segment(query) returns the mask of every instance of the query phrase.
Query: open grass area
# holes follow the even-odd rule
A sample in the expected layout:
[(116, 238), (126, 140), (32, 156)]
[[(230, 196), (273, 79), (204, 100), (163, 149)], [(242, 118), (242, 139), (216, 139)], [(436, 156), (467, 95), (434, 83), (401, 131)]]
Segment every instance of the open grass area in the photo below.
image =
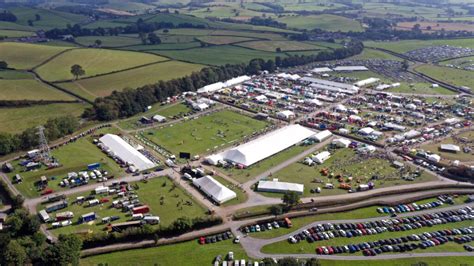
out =
[(269, 123), (257, 120), (244, 115), (228, 110), (223, 110), (199, 117), (199, 118), (178, 123), (158, 129), (149, 130), (144, 133), (144, 136), (153, 142), (163, 147), (174, 154), (178, 154), (180, 151), (189, 152), (193, 155), (201, 155), (236, 143), (245, 138), (250, 137), (253, 133), (264, 129)]
[(4, 37), (5, 38), (17, 38), (22, 37), (33, 36), (36, 34), (33, 32), (27, 31), (9, 30), (0, 30), (0, 36)]
[(150, 54), (127, 51), (121, 51), (102, 49), (74, 49), (60, 55), (37, 69), (38, 74), (43, 78), (50, 81), (67, 80), (75, 79), (74, 77), (70, 72), (72, 64), (80, 64), (85, 71), (85, 75), (79, 78), (89, 77), (93, 76), (131, 68), (150, 63), (164, 61), (168, 59)]
[(240, 244), (233, 244), (232, 240), (226, 240), (214, 244), (200, 245), (195, 241), (190, 241), (177, 244), (149, 248), (124, 251), (89, 257), (81, 260), (81, 265), (89, 265), (89, 266), (107, 263), (109, 265), (117, 265), (121, 264), (125, 261), (130, 265), (181, 265), (185, 266), (204, 265), (211, 265), (216, 256), (221, 255), (224, 259), (229, 251), (234, 252), (234, 259), (249, 259)]
[(443, 81), (456, 86), (466, 86), (470, 88), (474, 88), (474, 71), (461, 70), (445, 67), (430, 65), (422, 65), (418, 67), (417, 66), (416, 70), (422, 73), (432, 77)]
[(305, 30), (321, 29), (329, 31), (340, 31), (344, 32), (353, 31), (357, 32), (360, 31), (364, 31), (361, 25), (358, 21), (347, 18), (340, 16), (329, 14), (323, 14), (321, 15), (311, 15), (307, 16), (295, 15), (281, 17), (276, 19), (278, 21), (287, 24), (288, 28), (307, 29)]
[[(138, 186), (136, 192), (141, 203), (148, 205), (150, 209), (150, 213), (160, 217), (160, 225), (165, 227), (168, 226), (178, 218), (183, 217), (193, 218), (206, 216), (206, 209), (197, 202), (184, 190), (172, 182), (168, 177), (163, 176), (150, 179), (145, 183), (141, 182), (130, 183), (133, 186)], [(131, 219), (129, 214), (111, 206), (113, 201), (120, 198), (113, 195), (96, 196), (97, 199), (106, 198), (110, 200), (109, 202), (91, 207), (86, 203), (82, 204), (73, 204), (77, 196), (86, 196), (91, 193), (79, 194), (68, 197), (69, 206), (65, 209), (60, 210), (56, 212), (71, 211), (74, 213), (73, 225), (50, 230), (56, 235), (72, 233), (84, 230), (89, 230), (98, 232), (104, 229), (105, 225), (101, 223), (101, 218), (109, 216), (118, 216), (121, 218), (114, 223), (124, 222)], [(80, 216), (90, 212), (95, 212), (99, 218), (93, 222), (80, 224), (76, 223)], [(37, 206), (40, 211), (45, 206)]]
[(448, 39), (444, 40), (406, 40), (400, 41), (380, 42), (370, 41), (364, 42), (364, 46), (371, 47), (381, 48), (393, 51), (399, 53), (404, 53), (416, 49), (431, 46), (448, 45), (464, 47), (469, 48), (474, 48), (474, 39)]
[(255, 41), (251, 42), (246, 42), (237, 45), (244, 47), (252, 49), (266, 51), (271, 52), (275, 52), (279, 47), (283, 51), (297, 51), (312, 50), (316, 50), (321, 49), (321, 47), (315, 46), (307, 43), (294, 41)]
[[(194, 37), (201, 36), (227, 36), (244, 37), (260, 39), (277, 40), (286, 40), (284, 36), (280, 34), (274, 33), (265, 32), (247, 31), (229, 30), (221, 29), (213, 30), (215, 29), (200, 29), (180, 28), (175, 29), (170, 29), (166, 35), (173, 36), (173, 35), (178, 36), (190, 36)], [(161, 29), (158, 33), (161, 36), (166, 36)]]
[(237, 6), (226, 6), (220, 5), (222, 6), (212, 6), (208, 8), (207, 7), (191, 11), (190, 14), (199, 17), (206, 18), (204, 17), (226, 18), (230, 18), (238, 20), (247, 20), (253, 17), (257, 16), (261, 16), (263, 14), (260, 12), (241, 8)]
[[(322, 164), (311, 167), (299, 162), (292, 164), (285, 168), (273, 174), (270, 178), (277, 178), (281, 181), (305, 184), (303, 196), (315, 196), (309, 191), (318, 187), (322, 188), (321, 193), (316, 195), (327, 195), (344, 194), (348, 191), (338, 188), (339, 182), (335, 179), (321, 174), (321, 169), (328, 169), (330, 173), (334, 173), (335, 176), (342, 175), (344, 182), (352, 186), (352, 189), (356, 189), (359, 183), (364, 184), (370, 181), (375, 182), (375, 188), (385, 187), (406, 184), (410, 184), (410, 182), (424, 182), (434, 180), (434, 176), (424, 173), (413, 181), (406, 181), (401, 178), (401, 174), (391, 164), (388, 160), (377, 158), (372, 158), (366, 159), (358, 157), (353, 149), (346, 148), (331, 151), (331, 157)], [(326, 183), (330, 183), (334, 184), (335, 189), (325, 189), (323, 188)], [(281, 197), (280, 193), (262, 193), (270, 196)], [(378, 176), (376, 180), (371, 179), (374, 176)], [(353, 177), (352, 182), (347, 178)]]
[(381, 51), (370, 49), (364, 49), (362, 53), (351, 58), (354, 59), (359, 59), (363, 60), (372, 59), (394, 60), (395, 61), (404, 61), (400, 58), (387, 53)]
[(101, 163), (101, 167), (109, 172), (109, 174), (117, 176), (124, 173), (124, 170), (92, 143), (92, 137), (85, 137), (74, 142), (51, 151), (53, 157), (57, 158), (62, 166), (57, 168), (47, 170), (45, 166), (37, 170), (26, 172), (21, 172), (23, 168), (17, 164), (21, 161), (14, 161), (13, 164), (16, 170), (8, 176), (12, 177), (18, 173), (23, 179), (22, 183), (15, 185), (22, 193), (24, 196), (31, 197), (37, 196), (40, 194), (35, 187), (35, 182), (39, 181), (40, 177), (44, 175), (49, 179), (56, 176), (55, 180), (49, 180), (48, 187), (56, 191), (67, 189), (59, 187), (59, 182), (66, 176), (68, 172), (87, 170), (87, 165), (93, 163)]
[(68, 95), (37, 80), (33, 79), (0, 79), (0, 87), (1, 89), (0, 100), (76, 100)]
[(201, 36), (203, 37), (198, 37), (198, 40), (210, 44), (218, 45), (231, 44), (240, 42), (249, 41), (253, 40), (253, 39), (245, 37), (231, 36)]
[(301, 145), (297, 145), (289, 148), (279, 153), (261, 161), (254, 164), (249, 167), (244, 169), (230, 168), (227, 169), (223, 168), (218, 168), (218, 170), (224, 173), (228, 176), (241, 183), (244, 183), (249, 180), (253, 178), (267, 170), (280, 164), (286, 161), (310, 148), (311, 147)]
[(76, 37), (75, 40), (76, 42), (85, 46), (95, 45), (96, 40), (100, 40), (102, 42), (101, 45), (103, 47), (117, 47), (142, 44), (141, 40), (137, 38), (130, 37), (116, 36), (82, 36), (80, 37)]
[(9, 67), (19, 69), (30, 69), (46, 60), (51, 57), (69, 48), (68, 47), (52, 46), (33, 44), (21, 43), (5, 42), (0, 44), (0, 58), (8, 63)]
[[(43, 29), (60, 28), (65, 28), (68, 24), (73, 25), (87, 20), (87, 17), (82, 15), (67, 13), (49, 9), (43, 9), (28, 7), (20, 6), (22, 7), (17, 7), (7, 8), (19, 19), (15, 22), (21, 25), (28, 26), (28, 21), (31, 20), (34, 27)], [(41, 17), (38, 21), (36, 18), (36, 13)]]
[(229, 45), (225, 45), (221, 46), (217, 46), (184, 50), (156, 51), (158, 54), (173, 58), (173, 59), (201, 64), (214, 65), (234, 64), (243, 63), (247, 63), (251, 60), (257, 58), (261, 58), (266, 60), (273, 59), (277, 56), (285, 57), (284, 53), (277, 53), (261, 51), (257, 51)]
[(77, 103), (65, 103), (61, 104), (51, 104), (17, 108), (0, 108), (0, 132), (18, 133), (28, 128), (37, 126), (45, 123), (48, 119), (69, 114), (75, 116), (80, 116), (84, 110), (89, 105)]
[(142, 116), (151, 117), (158, 114), (159, 115), (166, 117), (169, 121), (173, 119), (173, 117), (183, 115), (188, 113), (192, 111), (192, 109), (186, 105), (182, 103), (172, 104), (167, 105), (155, 104), (151, 109), (146, 112), (138, 114), (125, 120), (121, 120), (118, 125), (123, 129), (127, 130), (140, 128), (141, 123), (138, 121)]
[[(462, 162), (474, 162), (474, 153), (463, 153), (462, 148), (465, 146), (469, 146), (468, 144), (464, 144), (454, 140), (452, 137), (449, 137), (444, 139), (437, 143), (432, 143), (421, 146), (420, 148), (440, 155), (443, 160), (458, 160)], [(456, 153), (447, 152), (440, 150), (440, 144), (453, 144), (458, 145), (462, 150)], [(461, 138), (466, 138), (468, 142), (474, 141), (474, 132), (468, 131), (457, 135)], [(472, 148), (472, 143), (471, 146)]]
[(33, 27), (20, 25), (16, 23), (12, 22), (4, 21), (0, 21), (0, 29), (5, 30), (10, 30), (27, 31), (33, 31), (36, 29)]
[(382, 16), (390, 14), (393, 15), (398, 15), (408, 17), (412, 17), (416, 16), (425, 18), (430, 19), (439, 19), (438, 14), (440, 17), (446, 15), (446, 13), (443, 9), (418, 5), (414, 5), (387, 3), (368, 2), (364, 4), (362, 9), (370, 14), (377, 14), (378, 16)]
[(126, 88), (130, 88), (134, 89), (144, 85), (157, 83), (159, 81), (164, 80), (164, 81), (188, 75), (195, 71), (201, 70), (202, 66), (200, 65), (174, 61), (168, 61), (164, 62), (161, 62), (147, 66), (112, 74), (69, 82), (59, 83), (57, 85), (91, 100), (95, 99), (97, 97), (101, 97), (109, 95), (115, 90), (120, 91)]
[[(318, 241), (314, 243), (308, 243), (306, 240), (296, 244), (291, 244), (286, 240), (274, 243), (263, 247), (261, 252), (273, 254), (315, 254), (315, 247), (324, 246), (346, 245), (352, 243), (358, 243), (370, 241), (375, 241), (381, 239), (393, 238), (426, 232), (431, 232), (439, 230), (466, 227), (471, 225), (471, 221), (461, 221), (463, 222), (450, 223), (433, 226), (429, 228), (424, 227), (408, 231), (388, 232), (372, 235), (368, 235), (351, 239), (345, 238), (335, 238), (323, 241)], [(434, 252), (438, 251), (447, 252), (453, 251), (454, 252), (460, 252), (464, 251), (462, 245), (454, 243), (447, 243), (447, 244), (423, 250), (416, 250), (416, 252)], [(362, 256), (362, 251), (354, 254)]]

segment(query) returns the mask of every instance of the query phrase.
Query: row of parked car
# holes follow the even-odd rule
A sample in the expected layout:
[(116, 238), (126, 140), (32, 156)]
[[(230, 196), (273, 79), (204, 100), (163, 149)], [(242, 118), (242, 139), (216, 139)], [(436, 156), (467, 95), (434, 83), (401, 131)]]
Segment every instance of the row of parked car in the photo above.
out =
[(416, 229), (423, 227), (432, 227), (433, 225), (459, 222), (467, 220), (474, 220), (474, 211), (468, 206), (457, 210), (453, 210), (402, 218), (386, 219), (360, 223), (348, 223), (332, 224), (330, 223), (318, 224), (301, 232), (289, 237), (288, 240), (291, 243), (297, 243), (303, 240), (306, 240), (310, 243), (317, 241), (327, 240), (338, 237), (345, 237), (349, 238), (367, 235), (372, 235), (390, 231), (388, 232), (406, 231)]
[(208, 236), (201, 236), (198, 240), (199, 244), (203, 245), (206, 244), (214, 243), (233, 238), (233, 235), (231, 231), (226, 231), (226, 232), (214, 235)]
[(377, 212), (380, 213), (385, 213), (387, 214), (412, 212), (417, 211), (429, 209), (438, 207), (444, 204), (442, 201), (435, 201), (428, 203), (419, 205), (415, 203), (405, 204), (401, 204), (394, 207), (383, 207), (377, 208)]
[(281, 227), (286, 227), (286, 225), (285, 221), (281, 220), (283, 221), (276, 221), (247, 226), (241, 228), (241, 231), (245, 233), (260, 232), (264, 231), (269, 230), (277, 229)]
[(354, 253), (362, 251), (364, 256), (374, 256), (382, 253), (391, 252), (405, 252), (417, 249), (425, 249), (444, 244), (448, 242), (455, 242), (459, 244), (469, 243), (469, 242), (474, 241), (474, 236), (471, 235), (474, 233), (474, 227), (470, 227), (466, 228), (462, 228), (449, 230), (450, 229), (441, 230), (433, 232), (426, 232), (419, 234), (414, 234), (407, 236), (396, 238), (384, 239), (376, 241), (366, 242), (355, 244), (350, 244), (342, 246), (327, 246), (317, 247), (315, 250), (317, 254), (324, 255), (328, 255), (344, 253)]

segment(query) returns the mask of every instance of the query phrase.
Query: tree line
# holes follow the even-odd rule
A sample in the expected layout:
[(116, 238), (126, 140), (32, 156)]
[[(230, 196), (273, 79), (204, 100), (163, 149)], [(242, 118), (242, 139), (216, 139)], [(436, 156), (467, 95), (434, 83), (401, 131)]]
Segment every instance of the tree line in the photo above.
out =
[(87, 108), (83, 114), (83, 118), (96, 119), (102, 121), (108, 121), (132, 116), (141, 112), (148, 106), (165, 100), (169, 97), (174, 96), (187, 91), (194, 91), (206, 85), (244, 75), (253, 75), (265, 71), (274, 72), (278, 66), (284, 68), (307, 64), (312, 62), (343, 59), (360, 53), (363, 49), (363, 44), (358, 41), (352, 41), (344, 47), (328, 51), (323, 51), (314, 55), (300, 55), (285, 57), (286, 58), (277, 57), (273, 60), (253, 59), (247, 64), (242, 64), (226, 65), (215, 67), (207, 67), (198, 72), (195, 72), (188, 76), (167, 81), (161, 81), (155, 84), (142, 86), (136, 89), (126, 89), (122, 91), (115, 91), (109, 96), (102, 98), (97, 98), (91, 108)]
[[(18, 134), (12, 134), (8, 133), (0, 132), (0, 155), (5, 155), (13, 152), (30, 149), (39, 146), (37, 133), (38, 131), (35, 127), (31, 127)], [(72, 116), (64, 116), (56, 118), (49, 119), (44, 126), (45, 128), (45, 134), (48, 140), (52, 141), (67, 135), (71, 134), (78, 129), (79, 125), (78, 119)]]
[(0, 21), (15, 22), (17, 21), (17, 17), (14, 14), (7, 10), (2, 11), (4, 12), (0, 12)]

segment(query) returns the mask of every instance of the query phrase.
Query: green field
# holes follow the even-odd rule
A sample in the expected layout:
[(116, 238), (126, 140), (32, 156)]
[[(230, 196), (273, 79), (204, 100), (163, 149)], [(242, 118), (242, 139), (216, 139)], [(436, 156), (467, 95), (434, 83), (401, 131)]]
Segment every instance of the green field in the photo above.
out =
[(245, 37), (231, 36), (201, 36), (203, 37), (198, 37), (197, 39), (203, 42), (210, 44), (218, 45), (231, 44), (240, 42), (249, 41), (253, 40), (253, 39)]
[(257, 58), (261, 58), (266, 60), (273, 59), (277, 56), (285, 57), (284, 53), (277, 53), (252, 50), (228, 45), (218, 46), (203, 48), (198, 48), (180, 51), (181, 50), (169, 51), (156, 51), (158, 54), (173, 58), (173, 59), (201, 64), (215, 65), (247, 63), (251, 60)]
[(225, 146), (236, 143), (244, 138), (249, 136), (253, 133), (263, 129), (269, 124), (229, 110), (224, 110), (200, 117), (200, 118), (177, 123), (173, 125), (158, 129), (146, 131), (143, 135), (153, 142), (163, 147), (174, 154), (178, 154), (181, 151), (185, 151), (190, 152), (193, 156), (199, 154), (209, 153), (217, 149), (221, 149)]
[(362, 31), (364, 30), (359, 22), (357, 21), (340, 16), (328, 14), (319, 15), (299, 16), (301, 15), (286, 16), (275, 19), (278, 21), (287, 24), (288, 28), (293, 28), (311, 30), (316, 29), (316, 28), (328, 31), (340, 31), (344, 32), (355, 31)]
[[(356, 180), (359, 179), (362, 185), (370, 181), (374, 182), (376, 188), (406, 184), (410, 184), (409, 181), (405, 181), (401, 179), (400, 175), (395, 168), (391, 167), (391, 163), (387, 160), (382, 159), (378, 159), (358, 160), (355, 152), (351, 149), (346, 148), (331, 151), (331, 157), (322, 164), (311, 167), (303, 164), (299, 162), (292, 164), (276, 173), (273, 173), (272, 178), (278, 178), (280, 181), (304, 184), (305, 187), (303, 196), (345, 194), (348, 191), (337, 188), (339, 183), (336, 179), (324, 176), (320, 173), (321, 169), (327, 168), (329, 172), (335, 175), (341, 174), (344, 178), (344, 181), (351, 185), (354, 190), (357, 186)], [(324, 183), (334, 183), (334, 189), (322, 189), (321, 194), (311, 194), (309, 190), (318, 187), (324, 187)], [(435, 177), (425, 173), (415, 179), (417, 180), (410, 182), (426, 182), (434, 179)], [(280, 193), (263, 193), (263, 194), (277, 197), (281, 197)], [(378, 180), (370, 180), (375, 175), (379, 176)], [(353, 177), (352, 183), (346, 179), (351, 176)], [(323, 183), (314, 182), (319, 180)]]
[(184, 242), (178, 244), (168, 245), (144, 249), (139, 249), (106, 254), (102, 255), (89, 257), (81, 260), (81, 265), (95, 265), (107, 263), (109, 265), (119, 265), (126, 261), (128, 265), (184, 265), (192, 266), (197, 265), (211, 265), (216, 256), (220, 255), (224, 258), (230, 250), (234, 253), (234, 259), (249, 259), (242, 247), (238, 244), (233, 244), (231, 239), (213, 244), (200, 245), (195, 241)]
[(416, 71), (418, 71), (422, 73), (450, 84), (457, 86), (466, 86), (470, 88), (474, 88), (474, 72), (472, 71), (462, 70), (445, 67), (430, 65), (424, 65), (416, 67)]
[[(244, 37), (260, 39), (277, 40), (286, 40), (284, 36), (280, 34), (264, 32), (246, 31), (230, 30), (226, 30), (216, 29), (218, 30), (210, 29), (198, 29), (180, 28), (172, 29), (166, 34), (172, 36), (174, 35), (179, 36), (227, 36)], [(161, 29), (158, 33), (162, 33)], [(159, 35), (164, 36), (165, 34)]]
[(364, 49), (362, 53), (351, 58), (354, 59), (359, 59), (363, 60), (372, 59), (394, 60), (395, 61), (402, 61), (403, 59), (381, 51), (370, 49)]
[(57, 85), (91, 100), (95, 99), (95, 98), (109, 95), (115, 90), (120, 91), (126, 88), (135, 88), (149, 84), (154, 84), (161, 80), (168, 80), (191, 74), (192, 72), (199, 71), (202, 67), (201, 65), (184, 63), (185, 62), (171, 61), (162, 62), (117, 73), (110, 74), (97, 77), (62, 83), (58, 83)]
[(25, 26), (17, 24), (13, 22), (4, 21), (0, 21), (0, 29), (5, 30), (10, 30), (27, 31), (33, 31), (36, 29), (34, 28), (29, 26)]
[(22, 37), (33, 36), (36, 34), (33, 32), (27, 31), (9, 30), (0, 30), (0, 36), (7, 38), (17, 38)]
[(0, 58), (8, 63), (10, 67), (18, 69), (30, 69), (46, 60), (51, 57), (69, 48), (67, 47), (55, 46), (39, 45), (35, 44), (19, 43), (5, 42), (0, 44)]
[(251, 42), (246, 42), (237, 45), (244, 47), (252, 49), (266, 51), (271, 52), (275, 52), (278, 47), (283, 51), (294, 51), (313, 50), (317, 50), (321, 48), (317, 46), (311, 45), (307, 43), (292, 41), (255, 41)]
[(75, 49), (64, 53), (38, 68), (37, 73), (43, 78), (50, 81), (67, 80), (73, 79), (74, 77), (70, 72), (71, 66), (75, 64), (81, 65), (85, 71), (85, 75), (80, 78), (82, 78), (123, 70), (155, 62), (165, 61), (165, 58), (149, 54), (125, 51), (119, 51), (103, 49)]
[(13, 108), (0, 108), (0, 118), (1, 132), (18, 133), (28, 128), (44, 124), (48, 119), (61, 116), (68, 114), (75, 116), (80, 116), (88, 105), (76, 103), (65, 103), (61, 104), (54, 104), (33, 106), (29, 107)]
[(123, 49), (137, 51), (156, 51), (154, 52), (161, 50), (183, 50), (200, 47), (202, 45), (198, 42), (185, 42), (183, 43), (164, 43), (157, 45), (141, 45), (129, 46), (121, 49)]
[(166, 105), (162, 106), (160, 103), (154, 105), (151, 109), (144, 113), (140, 113), (136, 115), (125, 120), (121, 120), (118, 125), (125, 130), (135, 129), (140, 128), (141, 123), (137, 122), (142, 116), (151, 117), (157, 114), (166, 117), (168, 121), (172, 120), (174, 116), (180, 116), (188, 113), (192, 111), (192, 109), (186, 105), (182, 103)]
[(68, 95), (37, 80), (33, 79), (0, 79), (0, 87), (1, 89), (0, 100), (73, 100), (75, 99)]
[[(32, 8), (26, 7), (14, 7), (9, 9), (18, 19), (16, 23), (24, 26), (28, 26), (28, 20), (33, 20), (33, 26), (39, 28), (43, 29), (58, 28), (65, 28), (68, 24), (73, 25), (81, 22), (87, 20), (87, 17), (80, 15), (52, 10)], [(36, 21), (36, 14), (40, 15), (40, 20)]]
[[(205, 216), (206, 209), (201, 206), (184, 190), (178, 186), (174, 186), (173, 182), (168, 178), (163, 176), (150, 179), (146, 183), (140, 182), (131, 183), (132, 187), (136, 184), (138, 188), (136, 191), (140, 202), (149, 206), (151, 214), (160, 216), (160, 226), (168, 226), (178, 218), (183, 217), (193, 218)], [(113, 201), (119, 198), (111, 195), (98, 196), (97, 198), (107, 198), (111, 202), (91, 207), (88, 207), (86, 202), (82, 205), (77, 204), (73, 204), (77, 196), (86, 196), (91, 193), (79, 194), (68, 197), (69, 206), (65, 209), (60, 210), (57, 212), (70, 211), (74, 213), (73, 225), (50, 230), (56, 235), (72, 233), (84, 230), (90, 230), (94, 232), (99, 232), (106, 226), (101, 223), (101, 218), (115, 215), (121, 218), (114, 223), (124, 222), (131, 219), (129, 214), (118, 209), (111, 207)], [(90, 212), (96, 212), (98, 219), (91, 223), (77, 224), (77, 220), (80, 216)], [(38, 206), (37, 209), (45, 208), (42, 206)]]
[(102, 42), (101, 46), (104, 47), (119, 47), (124, 46), (137, 45), (142, 44), (141, 40), (137, 38), (130, 37), (114, 36), (83, 36), (81, 37), (76, 37), (75, 40), (78, 43), (85, 46), (94, 45), (96, 40), (100, 40)]
[(446, 14), (444, 10), (439, 8), (431, 7), (427, 7), (419, 5), (406, 5), (400, 4), (368, 2), (369, 3), (364, 3), (363, 8), (364, 11), (370, 14), (374, 14), (381, 15), (394, 14), (402, 16), (411, 17), (417, 16), (429, 19), (439, 19), (437, 14), (442, 15)]
[(464, 47), (469, 48), (474, 48), (474, 39), (449, 39), (445, 40), (405, 40), (401, 41), (381, 42), (370, 41), (364, 42), (364, 46), (371, 47), (381, 48), (393, 51), (399, 53), (404, 53), (416, 49), (431, 46), (448, 45)]
[[(466, 227), (472, 224), (470, 221), (461, 221), (463, 222), (450, 223), (438, 225), (435, 225), (429, 228), (424, 227), (417, 229), (406, 231), (390, 232), (386, 232), (378, 234), (358, 237), (352, 239), (344, 238), (338, 238), (322, 241), (318, 241), (314, 243), (308, 243), (306, 240), (296, 244), (291, 244), (286, 240), (267, 245), (262, 248), (262, 252), (272, 254), (315, 254), (315, 248), (321, 246), (327, 246), (346, 245), (350, 243), (358, 243), (383, 239), (399, 237), (426, 232), (431, 232), (444, 229), (449, 229)], [(463, 252), (464, 250), (462, 245), (451, 242), (442, 245), (422, 250), (417, 250), (414, 252)], [(355, 254), (362, 256), (362, 251)]]
[(68, 172), (86, 170), (88, 164), (99, 162), (102, 166), (102, 168), (107, 170), (109, 174), (119, 176), (117, 175), (125, 173), (116, 163), (92, 143), (92, 137), (85, 137), (75, 142), (56, 149), (52, 151), (52, 155), (59, 160), (59, 163), (63, 166), (49, 170), (44, 167), (36, 171), (24, 172), (20, 172), (21, 168), (17, 165), (19, 161), (13, 162), (16, 171), (8, 176), (12, 177), (15, 174), (19, 173), (23, 179), (22, 183), (15, 185), (25, 196), (30, 197), (38, 196), (39, 192), (35, 188), (34, 183), (39, 180), (40, 177), (44, 175), (49, 178), (53, 177), (57, 177), (56, 180), (49, 181), (48, 187), (56, 191), (65, 189), (59, 186), (59, 182), (66, 176)]
[(250, 19), (251, 17), (260, 16), (263, 14), (260, 12), (247, 9), (243, 9), (238, 7), (222, 6), (213, 6), (215, 7), (205, 8), (199, 9), (191, 11), (190, 14), (195, 16), (204, 18), (209, 17), (223, 18), (244, 19)]

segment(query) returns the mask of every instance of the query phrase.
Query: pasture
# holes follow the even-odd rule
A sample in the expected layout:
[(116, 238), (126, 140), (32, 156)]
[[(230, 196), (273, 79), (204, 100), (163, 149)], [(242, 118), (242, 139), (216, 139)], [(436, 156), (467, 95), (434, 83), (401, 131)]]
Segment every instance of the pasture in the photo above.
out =
[(199, 117), (199, 118), (181, 122), (161, 128), (149, 130), (144, 132), (144, 136), (156, 144), (166, 149), (174, 154), (178, 154), (181, 151), (190, 152), (193, 156), (207, 154), (238, 142), (249, 137), (255, 132), (263, 130), (269, 123), (257, 120), (244, 115), (228, 110), (223, 110)]
[(362, 59), (360, 60), (374, 59), (391, 60), (398, 61), (402, 61), (403, 59), (381, 51), (370, 49), (364, 49), (363, 52), (351, 58), (354, 59)]
[(166, 61), (117, 73), (108, 74), (96, 77), (61, 83), (58, 83), (57, 85), (91, 100), (95, 99), (95, 98), (109, 95), (115, 90), (120, 91), (126, 88), (135, 88), (149, 84), (154, 84), (161, 80), (168, 80), (188, 75), (195, 71), (199, 71), (202, 67), (201, 65), (191, 64), (175, 61)]
[(205, 43), (216, 45), (221, 45), (237, 43), (254, 40), (253, 39), (244, 37), (230, 36), (201, 36), (203, 37), (198, 37), (197, 39)]
[(1, 89), (0, 100), (71, 100), (76, 100), (68, 95), (37, 80), (33, 79), (0, 79), (0, 87)]
[(0, 21), (0, 29), (5, 30), (10, 30), (27, 31), (33, 31), (36, 29), (34, 28), (29, 26), (25, 26), (17, 24), (13, 22), (4, 21)]
[(347, 18), (340, 16), (329, 14), (324, 14), (320, 15), (311, 15), (307, 16), (293, 15), (281, 17), (276, 19), (278, 21), (286, 24), (290, 28), (295, 28), (303, 30), (312, 30), (316, 28), (329, 31), (340, 31), (344, 32), (353, 31), (362, 31), (364, 30), (361, 25), (358, 21)]
[(440, 22), (420, 21), (413, 22), (401, 22), (397, 23), (396, 28), (403, 30), (411, 30), (416, 24), (420, 24), (420, 29), (425, 32), (432, 32), (444, 30), (445, 31), (468, 31), (473, 32), (474, 28), (472, 24), (457, 22)]
[(474, 88), (474, 72), (472, 71), (463, 70), (451, 68), (432, 65), (420, 65), (422, 66), (416, 67), (416, 71), (418, 71), (422, 73), (435, 78), (456, 86), (466, 86), (470, 88)]
[(162, 57), (150, 54), (127, 51), (122, 51), (102, 49), (73, 49), (62, 54), (56, 57), (47, 63), (36, 69), (37, 73), (43, 78), (50, 81), (71, 80), (75, 78), (70, 72), (71, 66), (75, 64), (80, 64), (85, 71), (85, 75), (79, 78), (91, 77), (101, 74), (114, 72), (139, 66), (151, 63), (168, 60)]
[[(187, 192), (177, 185), (175, 185), (168, 177), (163, 176), (150, 179), (146, 182), (136, 182), (129, 184), (136, 188), (136, 192), (141, 203), (148, 205), (150, 209), (150, 213), (160, 217), (160, 226), (168, 226), (178, 218), (183, 217), (193, 218), (205, 216), (206, 209), (193, 199)], [(129, 214), (118, 209), (111, 207), (113, 201), (119, 198), (113, 195), (96, 196), (97, 199), (107, 198), (110, 202), (89, 207), (87, 203), (79, 204), (75, 204), (74, 202), (78, 196), (88, 196), (90, 193), (76, 194), (68, 198), (69, 207), (50, 214), (53, 218), (55, 213), (67, 211), (74, 212), (73, 225), (49, 230), (55, 235), (79, 232), (85, 230), (89, 230), (93, 232), (101, 232), (107, 225), (101, 223), (101, 218), (109, 216), (118, 216), (121, 218), (114, 223), (118, 223), (127, 221), (131, 218)], [(79, 224), (77, 221), (80, 216), (90, 212), (95, 212), (99, 218), (92, 222)], [(41, 203), (36, 209), (40, 210), (44, 207)], [(98, 182), (97, 186), (101, 185)]]
[(474, 48), (474, 39), (448, 39), (444, 40), (408, 40), (398, 41), (382, 42), (370, 41), (364, 42), (364, 45), (368, 47), (383, 48), (395, 52), (400, 53), (404, 53), (416, 49), (431, 46), (449, 45), (470, 48)]
[(28, 31), (10, 30), (0, 30), (0, 36), (6, 38), (15, 38), (24, 37), (33, 36), (36, 34), (33, 32)]
[(184, 43), (164, 43), (157, 45), (138, 45), (130, 46), (122, 48), (123, 49), (134, 51), (149, 51), (170, 50), (184, 50), (193, 48), (197, 48), (201, 46), (199, 42), (186, 42)]
[(80, 116), (84, 110), (88, 105), (77, 103), (63, 103), (61, 104), (53, 104), (32, 106), (28, 107), (8, 108), (0, 108), (0, 123), (2, 132), (14, 133), (18, 133), (28, 128), (37, 126), (45, 123), (48, 119), (69, 114), (75, 116)]
[(135, 37), (115, 36), (82, 36), (80, 37), (76, 37), (75, 40), (78, 43), (85, 46), (91, 46), (95, 45), (96, 40), (100, 40), (102, 42), (101, 46), (104, 47), (118, 47), (142, 44), (141, 40)]
[(284, 53), (278, 53), (252, 50), (240, 47), (226, 45), (221, 46), (217, 46), (202, 48), (198, 48), (186, 50), (178, 50), (156, 51), (158, 54), (178, 60), (200, 64), (213, 65), (236, 64), (243, 63), (247, 63), (251, 60), (257, 58), (261, 58), (266, 60), (273, 59), (277, 56), (285, 57)]
[[(49, 29), (58, 27), (63, 28), (67, 26), (68, 24), (73, 25), (87, 20), (86, 16), (75, 14), (62, 12), (54, 10), (46, 9), (42, 9), (26, 7), (13, 7), (8, 9), (19, 19), (15, 22), (21, 25), (28, 26), (28, 22), (30, 19), (33, 23), (33, 27), (44, 29)], [(37, 14), (41, 17), (38, 21), (36, 18)]]
[(306, 43), (294, 41), (251, 41), (253, 42), (248, 42), (237, 44), (240, 46), (252, 49), (270, 52), (275, 52), (279, 47), (283, 51), (294, 51), (315, 50), (319, 50), (321, 47), (316, 46)]
[(0, 44), (0, 58), (8, 63), (10, 68), (21, 69), (30, 69), (40, 64), (48, 59), (53, 56), (70, 48), (66, 47), (58, 46), (52, 46), (33, 44), (8, 42), (4, 42)]

